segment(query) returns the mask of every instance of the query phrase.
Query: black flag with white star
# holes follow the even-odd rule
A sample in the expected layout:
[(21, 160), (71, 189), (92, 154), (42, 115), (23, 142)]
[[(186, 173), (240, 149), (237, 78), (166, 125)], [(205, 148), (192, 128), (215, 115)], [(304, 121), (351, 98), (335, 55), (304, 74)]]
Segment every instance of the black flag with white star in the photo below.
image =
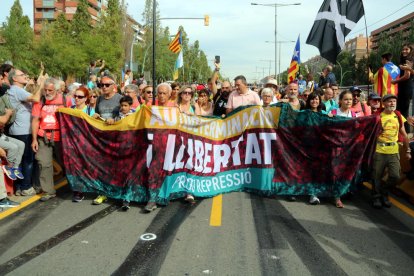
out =
[(313, 26), (307, 39), (306, 43), (312, 45), (316, 46), (319, 50), (322, 57), (335, 64), (337, 56), (345, 46), (345, 38), (363, 15), (364, 15), (364, 12), (362, 0), (325, 0), (322, 5), (317, 15)]

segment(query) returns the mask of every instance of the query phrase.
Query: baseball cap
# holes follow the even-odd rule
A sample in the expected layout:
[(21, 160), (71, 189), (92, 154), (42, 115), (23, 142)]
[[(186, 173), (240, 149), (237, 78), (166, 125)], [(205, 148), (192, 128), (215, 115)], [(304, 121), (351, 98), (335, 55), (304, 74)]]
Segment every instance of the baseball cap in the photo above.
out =
[(351, 93), (352, 92), (357, 91), (362, 92), (362, 91), (358, 86), (354, 86), (350, 88)]
[(368, 99), (370, 100), (373, 99), (381, 99), (381, 98), (377, 93), (373, 92), (372, 91), (369, 95)]
[(393, 94), (386, 94), (386, 95), (382, 97), (382, 101), (384, 102), (392, 98), (397, 99), (397, 96)]

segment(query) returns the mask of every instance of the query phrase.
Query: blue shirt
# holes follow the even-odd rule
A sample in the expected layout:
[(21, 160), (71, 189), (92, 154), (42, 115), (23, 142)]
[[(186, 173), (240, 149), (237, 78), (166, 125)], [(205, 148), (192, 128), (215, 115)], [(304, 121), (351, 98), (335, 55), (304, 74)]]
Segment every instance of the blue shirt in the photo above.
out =
[(32, 94), (21, 88), (15, 85), (12, 85), (7, 93), (8, 93), (11, 105), (12, 105), (15, 111), (16, 116), (15, 121), (11, 126), (9, 132), (12, 135), (26, 135), (31, 134), (31, 121), (32, 103), (27, 101), (27, 100)]

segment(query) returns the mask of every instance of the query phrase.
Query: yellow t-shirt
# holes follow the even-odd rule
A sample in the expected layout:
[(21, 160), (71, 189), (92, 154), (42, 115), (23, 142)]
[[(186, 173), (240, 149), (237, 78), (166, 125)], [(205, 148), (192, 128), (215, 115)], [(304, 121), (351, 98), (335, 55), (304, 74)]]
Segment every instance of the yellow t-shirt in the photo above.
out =
[[(398, 135), (400, 127), (398, 117), (394, 112), (390, 114), (387, 114), (383, 112), (380, 114), (383, 131), (379, 136), (377, 140), (376, 151), (377, 153), (388, 154), (394, 154), (399, 153), (398, 140)], [(395, 143), (392, 145), (387, 146), (380, 143)], [(403, 124), (407, 120), (402, 116)]]

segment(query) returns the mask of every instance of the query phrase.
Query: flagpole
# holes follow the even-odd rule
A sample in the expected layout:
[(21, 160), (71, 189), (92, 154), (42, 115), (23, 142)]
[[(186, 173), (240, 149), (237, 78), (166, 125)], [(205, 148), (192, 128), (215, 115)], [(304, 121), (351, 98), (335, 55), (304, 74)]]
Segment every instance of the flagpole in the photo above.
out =
[(365, 28), (366, 34), (366, 42), (367, 60), (367, 65), (366, 63), (368, 78), (368, 87), (367, 85), (368, 95), (366, 96), (369, 96), (370, 92), (370, 85), (369, 76), (370, 72), (369, 65), (369, 39), (367, 27), (366, 16), (364, 5), (363, 1), (361, 0), (362, 6), (363, 11), (364, 15)]
[(152, 41), (153, 49), (153, 53), (152, 58), (153, 56), (152, 65), (152, 76), (153, 96), (153, 100), (152, 104), (155, 105), (155, 100), (157, 91), (156, 90), (156, 59), (155, 61), (156, 55), (156, 0), (153, 0), (153, 43)]

